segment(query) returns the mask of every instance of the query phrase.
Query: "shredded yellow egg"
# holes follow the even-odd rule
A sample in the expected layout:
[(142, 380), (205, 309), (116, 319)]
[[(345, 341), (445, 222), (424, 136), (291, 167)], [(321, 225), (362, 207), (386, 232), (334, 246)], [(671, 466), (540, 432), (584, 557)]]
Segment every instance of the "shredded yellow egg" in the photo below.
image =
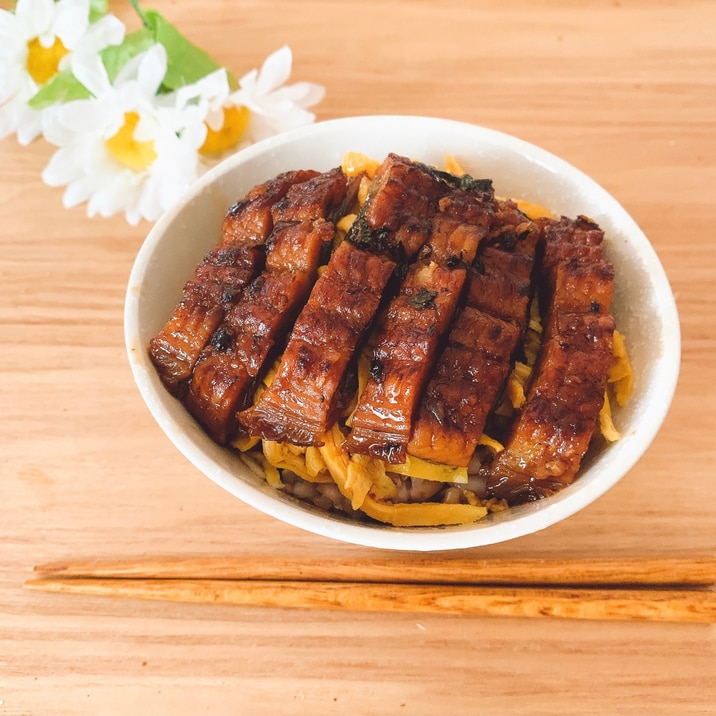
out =
[(278, 468), (271, 464), (263, 454), (260, 454), (261, 460), (268, 484), (277, 489), (283, 489), (283, 484), (281, 478), (281, 474)]
[(308, 468), (306, 462), (306, 448), (297, 446), (287, 443), (282, 443), (266, 440), (262, 440), (263, 452), (268, 462), (277, 469), (287, 469), (308, 482), (324, 483), (331, 482), (330, 474), (324, 469), (314, 473), (314, 470)]
[(473, 523), (485, 517), (488, 511), (484, 505), (480, 504), (414, 503), (399, 503), (393, 504), (379, 501), (368, 495), (361, 506), (362, 511), (374, 519), (399, 527), (452, 525)]
[(350, 229), (357, 216), (356, 214), (352, 213), (353, 214), (348, 214), (341, 218), (336, 224), (336, 228), (345, 233), (347, 233)]
[(380, 165), (380, 162), (362, 153), (352, 151), (344, 154), (341, 164), (341, 168), (344, 174), (350, 177), (357, 176), (364, 173), (371, 179), (374, 177), (377, 170)]
[(452, 155), (446, 155), (445, 160), (445, 171), (456, 176), (462, 176), (466, 174), (465, 170), (457, 159)]
[(539, 218), (555, 218), (555, 214), (545, 207), (534, 203), (518, 199), (515, 202), (519, 210), (529, 218), (533, 220)]
[(405, 463), (399, 464), (393, 464), (389, 466), (389, 471), (400, 475), (434, 481), (464, 484), (468, 482), (467, 468), (463, 467), (456, 467), (444, 464), (435, 463), (407, 454)]
[(630, 359), (627, 350), (624, 336), (619, 331), (615, 330), (613, 337), (613, 353), (615, 361), (609, 372), (608, 381), (611, 385), (618, 405), (621, 406), (625, 405), (633, 388), (634, 378), (634, 374)]
[(600, 432), (607, 441), (612, 442), (619, 440), (622, 437), (620, 432), (616, 428), (613, 422), (609, 398), (607, 393), (605, 391), (604, 402), (599, 414), (599, 418)]
[(497, 454), (504, 451), (504, 445), (498, 441), (487, 435), (484, 432), (479, 439), (478, 444), (488, 447), (493, 454)]

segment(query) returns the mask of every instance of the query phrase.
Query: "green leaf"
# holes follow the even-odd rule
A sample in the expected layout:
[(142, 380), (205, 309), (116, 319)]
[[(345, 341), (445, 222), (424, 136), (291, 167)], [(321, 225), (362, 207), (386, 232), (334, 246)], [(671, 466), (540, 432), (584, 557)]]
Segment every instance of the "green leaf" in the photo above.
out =
[[(37, 110), (42, 109), (56, 103), (63, 103), (91, 97), (91, 93), (77, 79), (69, 67), (57, 74), (28, 101), (29, 106)], [(110, 82), (114, 81), (121, 68), (136, 55), (156, 44), (152, 33), (146, 29), (141, 29), (126, 36), (122, 44), (105, 48), (100, 52), (100, 56), (107, 71)]]
[(91, 97), (91, 93), (76, 79), (71, 70), (68, 68), (59, 72), (47, 83), (30, 99), (28, 103), (31, 108), (39, 110), (56, 103), (62, 103)]
[(163, 84), (166, 90), (174, 90), (197, 81), (208, 74), (222, 67), (205, 52), (189, 41), (170, 23), (159, 13), (153, 10), (146, 10), (141, 15), (146, 26), (153, 35), (156, 41), (164, 46), (167, 53), (167, 61), (168, 67)]
[(110, 82), (114, 82), (119, 72), (126, 63), (137, 55), (153, 46), (156, 42), (152, 32), (143, 28), (125, 36), (124, 40), (120, 45), (110, 46), (101, 51), (100, 55), (107, 71)]
[[(162, 84), (162, 91), (168, 92), (193, 83), (210, 73), (222, 67), (205, 52), (187, 39), (157, 11), (152, 10), (142, 11), (137, 3), (130, 0), (145, 27), (125, 36), (124, 40), (120, 45), (108, 47), (99, 52), (110, 81), (114, 82), (122, 67), (134, 57), (157, 43), (162, 44), (166, 50), (168, 68)], [(33, 109), (42, 109), (55, 103), (62, 103), (91, 97), (91, 93), (76, 79), (71, 70), (67, 69), (57, 74), (28, 101)], [(97, 19), (107, 12), (107, 0), (91, 0), (91, 16)], [(235, 88), (237, 84), (235, 77), (229, 72), (230, 86)]]
[(95, 22), (108, 13), (108, 4), (107, 0), (90, 0), (90, 5), (89, 18), (91, 24)]

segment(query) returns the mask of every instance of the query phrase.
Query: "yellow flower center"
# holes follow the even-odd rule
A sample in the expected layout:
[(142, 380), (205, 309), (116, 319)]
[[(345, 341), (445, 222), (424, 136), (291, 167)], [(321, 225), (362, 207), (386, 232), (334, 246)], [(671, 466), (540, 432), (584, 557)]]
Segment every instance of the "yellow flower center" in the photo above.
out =
[(105, 141), (105, 145), (110, 155), (119, 163), (133, 170), (138, 171), (145, 169), (151, 165), (158, 156), (151, 141), (139, 141), (135, 139), (134, 132), (140, 118), (136, 112), (129, 112), (124, 115), (124, 123), (117, 133)]
[(56, 37), (52, 46), (46, 49), (40, 42), (38, 38), (34, 38), (27, 43), (28, 53), (26, 67), (28, 72), (34, 81), (39, 85), (43, 85), (49, 81), (58, 71), (60, 61), (68, 52), (60, 39)]
[(207, 155), (218, 154), (236, 145), (245, 133), (250, 117), (250, 110), (244, 106), (231, 106), (223, 109), (224, 119), (221, 128), (215, 131), (207, 125), (207, 137), (198, 151), (202, 154)]

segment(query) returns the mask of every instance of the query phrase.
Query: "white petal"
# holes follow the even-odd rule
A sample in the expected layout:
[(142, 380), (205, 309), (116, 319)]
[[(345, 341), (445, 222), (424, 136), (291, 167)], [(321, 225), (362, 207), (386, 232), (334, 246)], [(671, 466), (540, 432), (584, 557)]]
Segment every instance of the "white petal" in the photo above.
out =
[(19, 143), (24, 146), (28, 145), (42, 134), (42, 112), (34, 110), (26, 106), (21, 113), (21, 117), (17, 131), (17, 138)]
[(25, 38), (21, 36), (21, 24), (15, 14), (5, 10), (0, 9), (0, 38), (2, 38), (1, 51), (6, 51), (11, 41), (14, 41), (18, 43), (25, 44)]
[(17, 128), (19, 120), (19, 108), (14, 101), (12, 101), (0, 106), (0, 139), (7, 137), (14, 133)]
[(89, 200), (87, 209), (90, 216), (97, 214), (104, 217), (109, 217), (125, 208), (127, 203), (131, 201), (131, 187), (124, 178), (123, 173), (105, 177), (105, 179), (92, 195)]
[(125, 32), (125, 25), (116, 17), (112, 15), (106, 15), (93, 24), (89, 26), (88, 30), (80, 40), (76, 49), (79, 51), (92, 52), (97, 52), (109, 46), (121, 44), (124, 38)]
[(239, 85), (242, 91), (250, 93), (254, 91), (256, 85), (256, 81), (258, 76), (258, 72), (255, 68), (244, 75), (239, 81)]
[(71, 65), (73, 73), (77, 79), (88, 90), (96, 97), (100, 97), (110, 91), (111, 86), (106, 69), (99, 55), (95, 53), (81, 52), (72, 53)]
[(63, 207), (70, 208), (85, 202), (91, 197), (93, 192), (96, 188), (96, 178), (84, 176), (70, 183), (67, 187), (63, 195)]
[(266, 94), (284, 84), (290, 77), (292, 62), (292, 54), (289, 46), (284, 46), (268, 56), (264, 62), (258, 77), (256, 84), (256, 91), (260, 94)]
[(60, 0), (56, 4), (57, 13), (53, 27), (54, 32), (68, 50), (73, 51), (89, 26), (89, 0)]
[(68, 184), (82, 175), (82, 165), (76, 160), (77, 154), (72, 149), (61, 148), (53, 154), (41, 175), (44, 183), (50, 186), (62, 186)]
[(49, 29), (55, 13), (55, 9), (53, 0), (18, 0), (14, 13), (21, 23), (27, 27), (32, 29), (33, 35), (25, 38), (29, 40), (34, 36), (47, 33)]
[(224, 123), (224, 111), (222, 107), (210, 110), (207, 114), (205, 121), (206, 125), (210, 128), (215, 131), (219, 131), (222, 127)]
[(286, 98), (300, 107), (305, 108), (315, 105), (322, 101), (325, 96), (325, 89), (322, 85), (306, 82), (300, 82), (279, 89), (275, 94), (280, 94), (281, 98)]
[[(115, 116), (112, 111), (112, 105), (98, 101), (88, 100), (76, 100), (65, 104), (57, 110), (56, 119), (65, 127), (72, 130), (77, 135), (97, 136), (108, 131), (107, 126)], [(119, 114), (115, 121), (115, 125), (109, 131), (114, 130), (107, 136), (111, 136), (116, 132), (123, 121), (123, 115)]]
[(167, 58), (165, 48), (160, 44), (156, 44), (146, 51), (138, 69), (137, 78), (138, 83), (148, 97), (155, 95), (163, 80), (167, 70)]
[(150, 142), (155, 139), (160, 128), (156, 117), (145, 112), (139, 112), (139, 121), (134, 129), (134, 138), (139, 142)]
[(188, 125), (183, 129), (181, 136), (183, 141), (195, 151), (197, 151), (205, 142), (207, 134), (207, 124), (201, 122)]
[(0, 113), (4, 104), (14, 98), (18, 93), (22, 85), (22, 75), (12, 63), (0, 61)]
[(180, 88), (175, 92), (175, 105), (179, 107), (183, 107), (193, 100), (201, 98), (205, 100), (215, 108), (220, 105), (228, 95), (229, 91), (229, 87), (227, 73), (225, 68), (221, 68), (205, 76), (194, 83)]

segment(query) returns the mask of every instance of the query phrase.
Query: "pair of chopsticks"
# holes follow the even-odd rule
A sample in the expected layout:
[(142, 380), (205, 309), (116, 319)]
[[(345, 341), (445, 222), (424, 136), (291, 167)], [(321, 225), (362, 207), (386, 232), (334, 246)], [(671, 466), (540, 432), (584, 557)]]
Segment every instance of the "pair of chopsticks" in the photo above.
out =
[(490, 616), (548, 617), (573, 619), (662, 621), (704, 623), (716, 623), (716, 557), (699, 556), (634, 559), (485, 559), (413, 555), (407, 557), (357, 557), (297, 560), (274, 556), (216, 557), (67, 562), (38, 565), (34, 572), (44, 575), (26, 582), (26, 588), (39, 591), (195, 603), (310, 609), (334, 609), (377, 612), (429, 613)]

